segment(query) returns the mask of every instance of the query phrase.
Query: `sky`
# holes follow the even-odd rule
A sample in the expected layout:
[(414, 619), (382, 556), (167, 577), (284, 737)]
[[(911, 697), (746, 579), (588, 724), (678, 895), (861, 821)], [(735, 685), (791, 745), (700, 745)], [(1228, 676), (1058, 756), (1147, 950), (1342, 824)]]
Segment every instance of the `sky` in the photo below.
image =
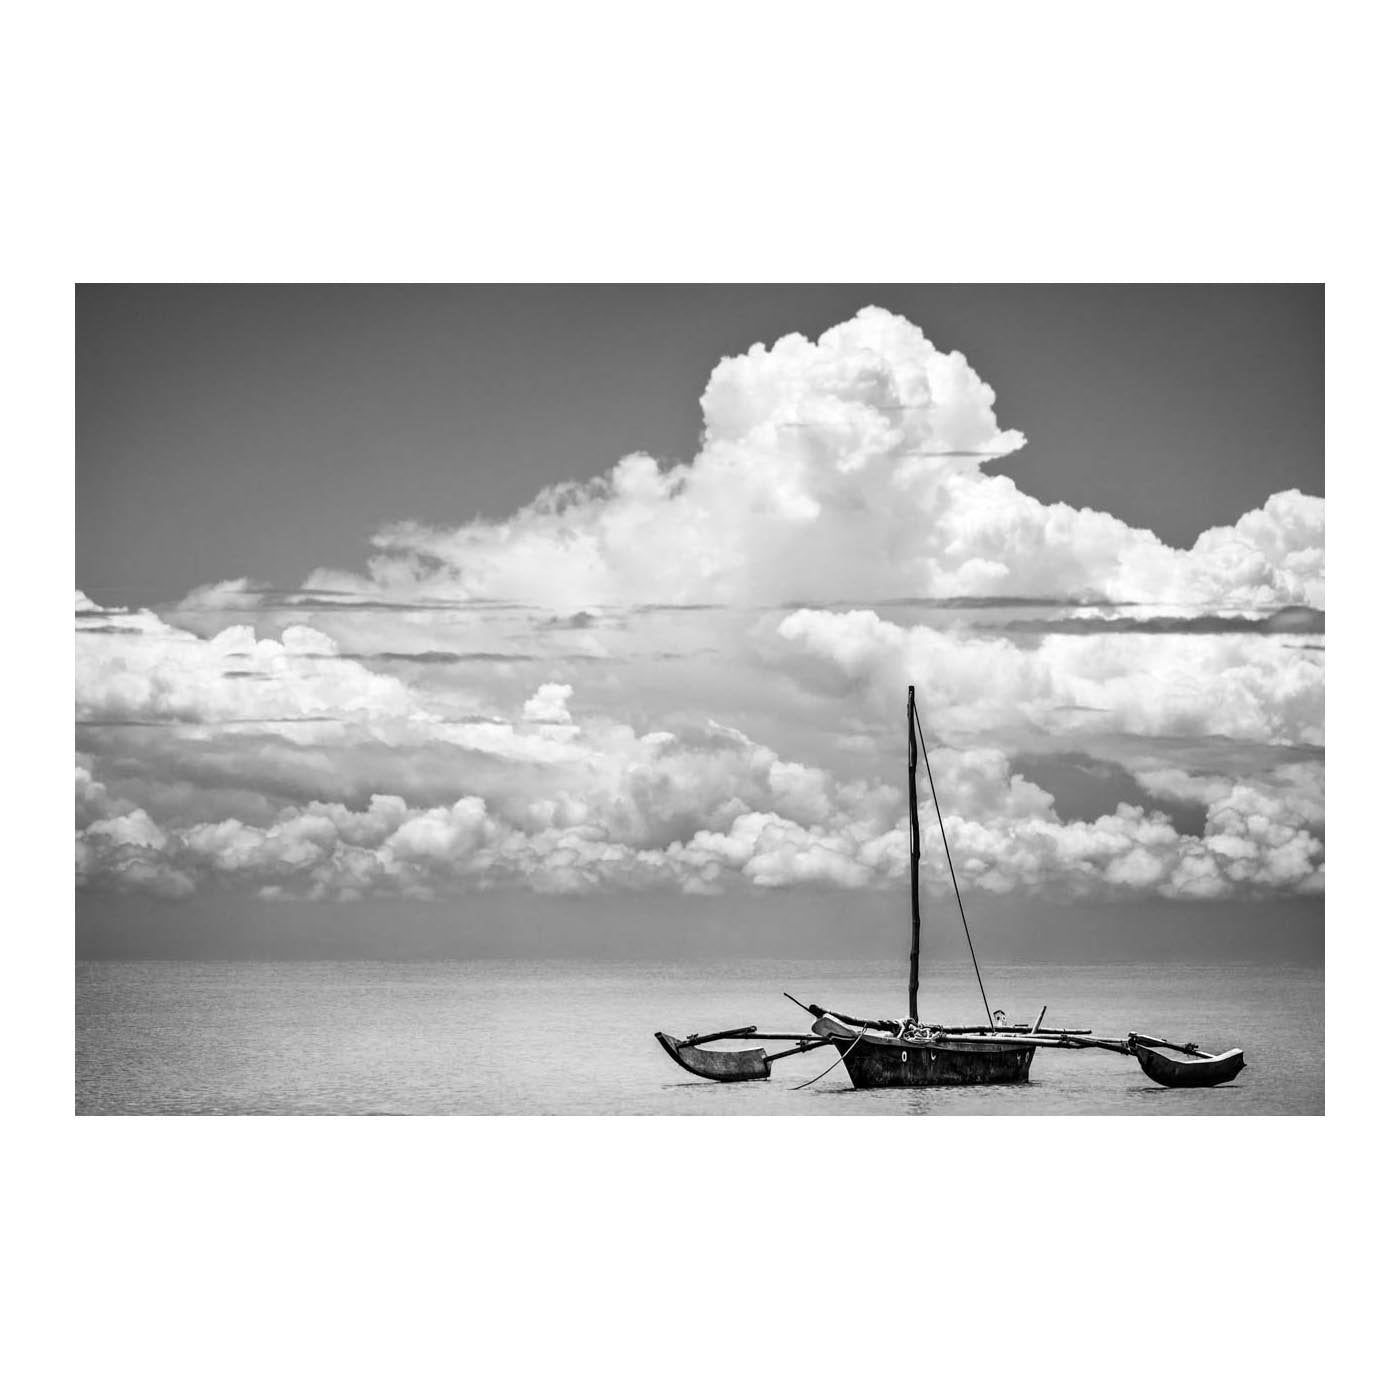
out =
[[(978, 949), (995, 958), (1320, 956), (1324, 881), (1322, 291), (1316, 287), (113, 287), (80, 288), (77, 319), (76, 842), (79, 953), (184, 956), (891, 954), (907, 939), (903, 699), (913, 683)], [(926, 947), (955, 960), (946, 865), (925, 842)]]

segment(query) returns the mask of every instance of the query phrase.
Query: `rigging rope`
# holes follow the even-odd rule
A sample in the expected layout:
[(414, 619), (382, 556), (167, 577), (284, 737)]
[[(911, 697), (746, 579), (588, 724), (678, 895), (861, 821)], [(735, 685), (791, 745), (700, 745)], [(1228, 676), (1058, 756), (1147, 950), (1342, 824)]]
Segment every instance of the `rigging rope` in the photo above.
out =
[(914, 716), (921, 748), (945, 851), (950, 876), (984, 1006), (989, 1026), (993, 1026), (994, 1022), (983, 984), (959, 889), (933, 780), (916, 703), (914, 704)]
[(818, 1075), (800, 1085), (789, 1086), (790, 1090), (804, 1089), (822, 1078), (833, 1069), (844, 1063), (847, 1056), (862, 1040), (868, 1027), (862, 1027), (861, 1032), (841, 1056)]

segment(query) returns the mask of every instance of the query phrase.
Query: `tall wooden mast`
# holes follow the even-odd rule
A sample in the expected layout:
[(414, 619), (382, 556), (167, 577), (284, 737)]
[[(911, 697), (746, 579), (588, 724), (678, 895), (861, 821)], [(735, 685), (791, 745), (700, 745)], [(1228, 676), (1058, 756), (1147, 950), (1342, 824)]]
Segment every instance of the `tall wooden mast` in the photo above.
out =
[(917, 752), (916, 744), (914, 686), (908, 687), (908, 788), (911, 868), (910, 879), (912, 928), (909, 985), (909, 1016), (914, 1022), (918, 1020), (917, 997), (919, 981), (920, 931), (919, 885), (920, 839), (917, 805), (916, 778)]
[(994, 1027), (995, 1021), (988, 1002), (957, 881), (946, 831), (915, 707), (914, 687), (910, 685), (908, 697), (909, 731), (909, 793), (911, 840), (911, 891), (913, 922), (910, 989), (911, 1019), (918, 1020), (915, 1009), (918, 980), (919, 928), (918, 882), (919, 840), (915, 778), (916, 757), (915, 740), (917, 734), (919, 749), (923, 751), (935, 813), (937, 818), (951, 882), (987, 1018), (989, 1027)]

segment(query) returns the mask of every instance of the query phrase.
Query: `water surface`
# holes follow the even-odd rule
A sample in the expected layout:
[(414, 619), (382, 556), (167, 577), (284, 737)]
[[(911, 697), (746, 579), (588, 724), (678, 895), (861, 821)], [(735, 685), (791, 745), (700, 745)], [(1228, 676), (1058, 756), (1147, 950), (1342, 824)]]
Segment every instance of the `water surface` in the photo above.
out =
[[(756, 1023), (765, 1030), (805, 1031), (811, 1023), (781, 992), (858, 1015), (891, 1017), (904, 1011), (906, 992), (887, 963), (746, 961), (703, 965), (481, 960), (424, 962), (82, 962), (77, 967), (76, 1108), (84, 1114), (1321, 1114), (1324, 1108), (1322, 968), (1301, 966), (995, 966), (984, 969), (990, 1000), (1016, 1020), (1031, 1020), (1047, 1002), (1046, 1023), (1120, 1037), (1132, 1029), (1217, 1050), (1243, 1046), (1248, 1067), (1233, 1084), (1209, 1090), (1164, 1090), (1150, 1083), (1131, 1059), (1101, 1051), (1038, 1050), (1027, 1085), (853, 1091), (840, 1067), (806, 1089), (795, 1088), (836, 1061), (827, 1048), (780, 1061), (769, 1081), (721, 1086), (691, 1077), (668, 1059), (651, 1036), (657, 1028), (680, 1034)], [(925, 1020), (973, 1022), (982, 1016), (975, 982), (926, 983), (919, 1005)]]

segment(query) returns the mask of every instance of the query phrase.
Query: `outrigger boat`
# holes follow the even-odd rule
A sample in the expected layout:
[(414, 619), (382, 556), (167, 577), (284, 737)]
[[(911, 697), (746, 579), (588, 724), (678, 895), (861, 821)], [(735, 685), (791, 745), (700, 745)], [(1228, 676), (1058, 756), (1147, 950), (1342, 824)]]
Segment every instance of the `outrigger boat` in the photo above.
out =
[[(990, 1009), (955, 874), (912, 687), (908, 689), (908, 788), (910, 843), (911, 937), (908, 1016), (897, 1020), (864, 1018), (805, 1003), (783, 993), (814, 1018), (809, 1033), (762, 1032), (754, 1025), (680, 1038), (659, 1030), (655, 1036), (668, 1055), (688, 1072), (720, 1083), (769, 1079), (774, 1061), (830, 1046), (841, 1057), (818, 1078), (842, 1063), (855, 1089), (1025, 1083), (1037, 1048), (1108, 1050), (1134, 1058), (1147, 1076), (1164, 1088), (1207, 1087), (1231, 1082), (1245, 1067), (1243, 1051), (1237, 1048), (1215, 1055), (1203, 1053), (1195, 1043), (1178, 1044), (1135, 1032), (1122, 1039), (1098, 1037), (1089, 1029), (1044, 1027), (1045, 1006), (1033, 1023), (1009, 1024), (1004, 1014)], [(920, 1022), (918, 1010), (920, 951), (919, 867), (921, 855), (917, 792), (917, 759), (922, 752), (952, 885), (987, 1018), (987, 1025), (943, 1025)], [(703, 1047), (719, 1042), (795, 1042), (791, 1047), (774, 1052), (759, 1048), (722, 1050)]]

